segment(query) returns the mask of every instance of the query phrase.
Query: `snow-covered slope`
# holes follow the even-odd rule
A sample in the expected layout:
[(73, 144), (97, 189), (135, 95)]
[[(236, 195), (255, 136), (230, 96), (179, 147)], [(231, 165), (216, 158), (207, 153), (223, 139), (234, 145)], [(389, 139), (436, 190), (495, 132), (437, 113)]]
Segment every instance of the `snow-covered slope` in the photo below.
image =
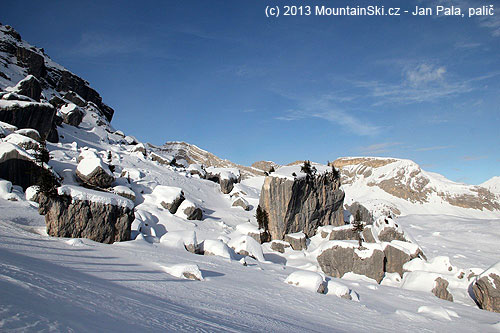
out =
[(390, 211), (397, 215), (420, 214), (444, 214), (487, 218), (500, 216), (500, 196), (482, 186), (469, 185), (453, 182), (438, 174), (422, 170), (416, 163), (410, 160), (391, 158), (367, 157), (348, 157), (337, 159), (333, 164), (341, 170), (343, 188), (346, 193), (346, 201), (349, 205), (351, 201), (358, 201), (373, 211)]
[(480, 185), (480, 186), (485, 188), (496, 194), (500, 194), (500, 176), (494, 176)]

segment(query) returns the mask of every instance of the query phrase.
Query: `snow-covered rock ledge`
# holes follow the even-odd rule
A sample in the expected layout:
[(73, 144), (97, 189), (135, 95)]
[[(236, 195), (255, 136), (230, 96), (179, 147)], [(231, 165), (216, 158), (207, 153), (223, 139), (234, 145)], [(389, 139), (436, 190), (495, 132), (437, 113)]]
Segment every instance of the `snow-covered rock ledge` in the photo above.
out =
[(115, 194), (92, 190), (76, 186), (65, 185), (58, 188), (58, 196), (49, 196), (41, 195), (39, 209), (39, 213), (45, 216), (47, 232), (50, 236), (59, 237), (86, 238), (103, 243), (110, 243), (130, 240), (131, 234), (131, 225), (134, 218), (134, 205), (132, 201)]

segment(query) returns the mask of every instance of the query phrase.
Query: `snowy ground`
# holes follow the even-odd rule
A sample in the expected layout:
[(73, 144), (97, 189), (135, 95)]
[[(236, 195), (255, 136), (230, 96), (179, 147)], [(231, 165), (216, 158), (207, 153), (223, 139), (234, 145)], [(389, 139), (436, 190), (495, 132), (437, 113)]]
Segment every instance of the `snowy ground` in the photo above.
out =
[[(494, 332), (499, 330), (500, 315), (475, 308), (441, 300), (429, 293), (416, 292), (359, 281), (338, 280), (357, 292), (360, 302), (341, 299), (329, 294), (323, 295), (285, 284), (285, 278), (296, 269), (278, 264), (257, 262), (251, 259), (246, 267), (236, 261), (213, 256), (200, 256), (140, 240), (110, 245), (101, 244), (86, 240), (74, 240), (51, 238), (43, 235), (44, 220), (28, 202), (12, 202), (0, 200), (0, 331), (135, 331), (139, 330), (156, 331), (180, 330), (185, 331), (322, 331), (431, 331), (454, 332), (459, 331)], [(454, 263), (478, 266), (484, 269), (499, 257), (499, 250), (494, 235), (485, 238), (485, 229), (498, 234), (500, 221), (461, 220), (457, 229), (457, 218), (410, 216), (400, 219), (430, 255), (434, 249), (451, 257)], [(165, 267), (181, 263), (198, 264), (204, 277), (204, 281), (194, 281), (176, 278), (165, 272)], [(462, 239), (454, 240), (461, 230), (468, 230)], [(437, 237), (427, 230), (431, 222)], [(468, 238), (485, 240), (463, 243)]]

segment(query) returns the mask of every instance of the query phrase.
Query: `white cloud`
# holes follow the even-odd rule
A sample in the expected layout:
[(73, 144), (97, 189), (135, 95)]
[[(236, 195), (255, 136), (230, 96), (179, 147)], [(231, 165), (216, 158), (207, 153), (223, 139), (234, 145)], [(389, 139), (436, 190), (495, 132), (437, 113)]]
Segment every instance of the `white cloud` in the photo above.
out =
[(417, 67), (406, 70), (405, 76), (407, 85), (408, 84), (411, 86), (416, 87), (424, 85), (438, 81), (443, 81), (447, 69), (443, 66), (439, 66), (439, 67), (423, 63), (417, 66)]
[(442, 150), (451, 148), (454, 146), (433, 146), (429, 147), (424, 147), (415, 149), (415, 151), (429, 151)]
[(373, 144), (368, 146), (360, 147), (357, 149), (363, 154), (371, 154), (373, 155), (386, 153), (392, 150), (394, 147), (402, 145), (402, 143), (400, 142), (383, 142), (385, 143), (381, 143)]
[[(299, 106), (297, 109), (290, 109), (283, 115), (276, 117), (277, 120), (292, 121), (310, 118), (314, 118), (326, 120), (334, 124), (343, 126), (341, 127), (347, 131), (360, 136), (366, 136), (379, 134), (381, 129), (379, 126), (372, 125), (367, 119), (361, 119), (334, 105), (331, 100), (331, 96), (327, 95), (324, 95), (318, 99), (297, 100), (297, 98), (291, 98), (298, 102)], [(282, 96), (289, 98), (289, 96), (284, 96), (282, 93)]]

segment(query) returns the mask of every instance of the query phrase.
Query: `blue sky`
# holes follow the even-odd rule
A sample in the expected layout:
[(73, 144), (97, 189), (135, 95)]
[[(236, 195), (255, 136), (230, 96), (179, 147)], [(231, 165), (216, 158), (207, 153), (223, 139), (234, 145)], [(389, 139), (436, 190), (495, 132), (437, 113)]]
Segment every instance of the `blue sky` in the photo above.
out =
[[(452, 180), (476, 184), (500, 173), (500, 6), (497, 2), (496, 16), (479, 18), (437, 17), (293, 17), (265, 18), (265, 5), (289, 4), (345, 6), (374, 4), (363, 1), (206, 1), (180, 1), (106, 2), (40, 1), (15, 2), (3, 7), (0, 22), (12, 25), (30, 43), (44, 48), (53, 59), (89, 81), (115, 111), (112, 125), (144, 141), (159, 144), (174, 140), (192, 143), (221, 157), (246, 165), (258, 160), (272, 160), (282, 164), (305, 158), (322, 163), (343, 156), (389, 156), (413, 159), (425, 169), (443, 174)], [(412, 10), (415, 4), (432, 6), (439, 2), (471, 7), (489, 4), (482, 0), (438, 1), (377, 1), (380, 5), (400, 7)]]

